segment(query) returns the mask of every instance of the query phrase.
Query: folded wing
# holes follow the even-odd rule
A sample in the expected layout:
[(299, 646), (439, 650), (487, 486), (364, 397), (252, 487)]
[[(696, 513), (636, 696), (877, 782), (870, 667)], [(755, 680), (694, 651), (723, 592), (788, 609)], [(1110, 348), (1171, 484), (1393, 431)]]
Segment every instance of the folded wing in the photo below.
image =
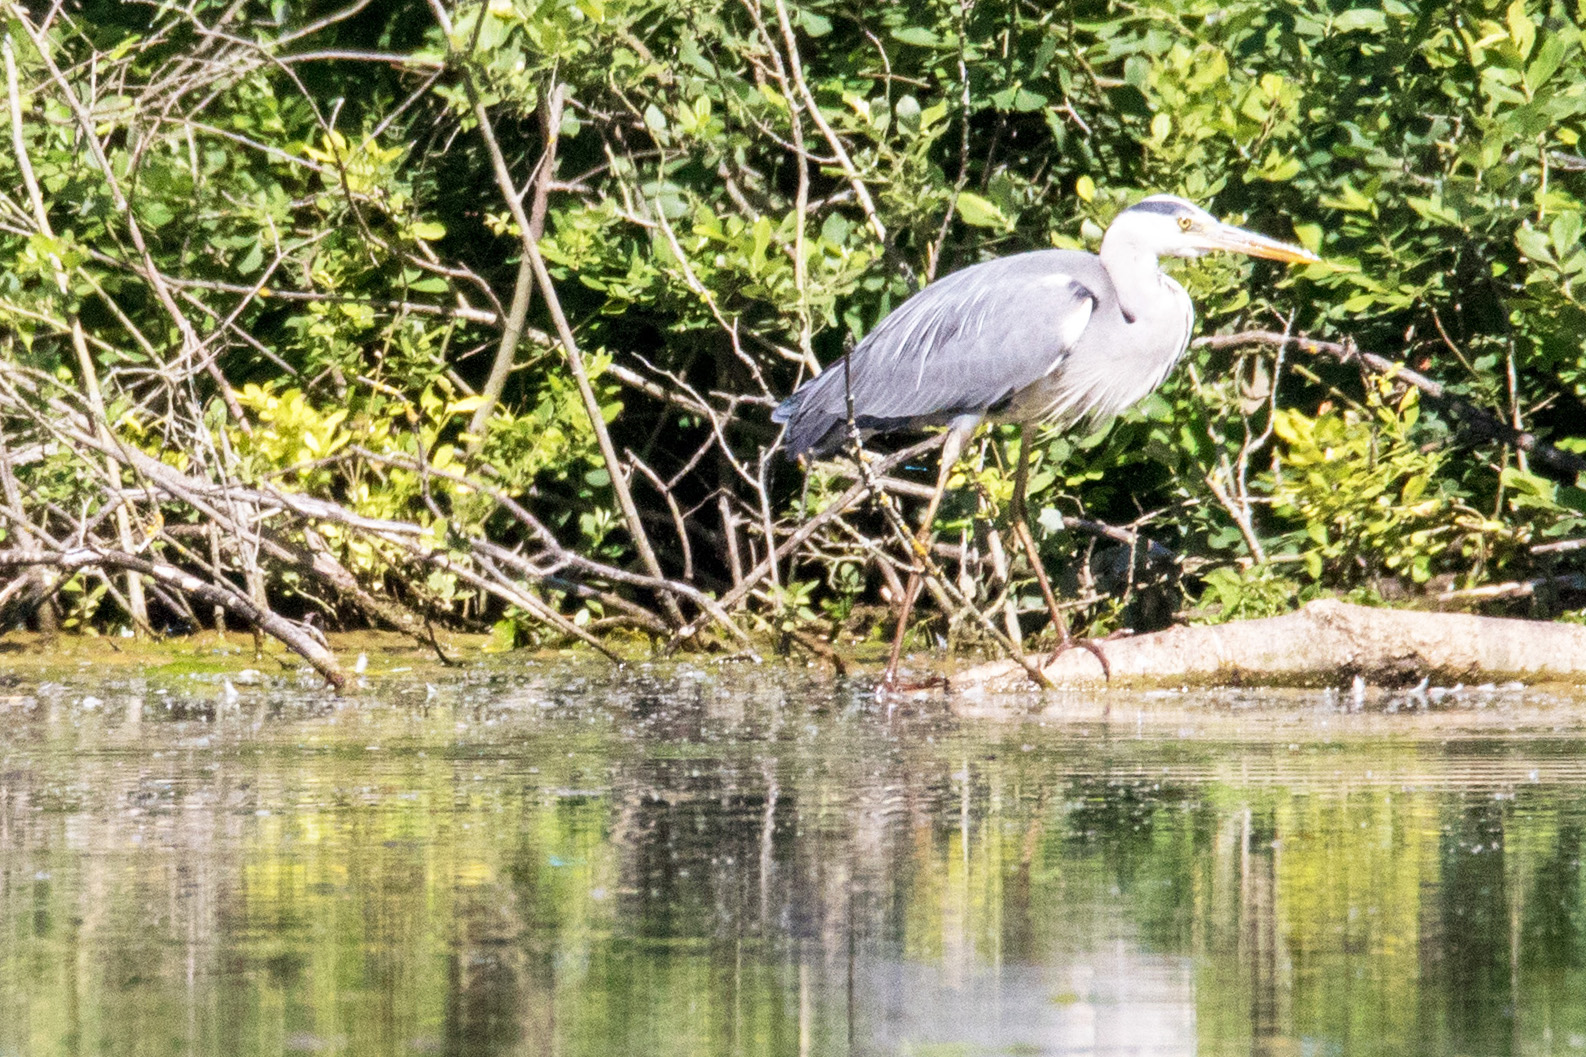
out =
[(1081, 339), (1098, 304), (1097, 285), (1107, 281), (1094, 256), (1055, 250), (1017, 255), (973, 266), (934, 282), (894, 311), (859, 344), (847, 361), (837, 360), (782, 404), (772, 418), (789, 426), (784, 442), (790, 456), (834, 450), (844, 441), (850, 394), (857, 426), (867, 433), (950, 423), (994, 414), (1016, 394), (1058, 370)]

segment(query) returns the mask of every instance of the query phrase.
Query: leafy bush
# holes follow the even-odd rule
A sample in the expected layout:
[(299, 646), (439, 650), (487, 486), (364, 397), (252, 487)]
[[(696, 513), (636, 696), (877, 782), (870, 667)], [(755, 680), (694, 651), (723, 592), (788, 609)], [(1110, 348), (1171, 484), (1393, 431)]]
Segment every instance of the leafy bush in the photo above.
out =
[[(768, 409), (926, 281), (987, 257), (1047, 246), (1094, 248), (1112, 214), (1144, 193), (1169, 191), (1323, 254), (1327, 263), (1289, 271), (1230, 257), (1170, 266), (1199, 305), (1203, 334), (1260, 327), (1346, 340), (1403, 362), (1463, 400), (1571, 451), (1586, 451), (1586, 308), (1581, 302), (1586, 72), (1576, 11), (1552, 0), (1339, 9), (1313, 0), (1279, 7), (1253, 0), (1152, 0), (1125, 6), (943, 0), (856, 8), (826, 0), (494, 0), (445, 10), (414, 2), (316, 13), (205, 1), (185, 8), (89, 3), (39, 24), (12, 10), (25, 154), (44, 195), (47, 226), (23, 202), (0, 228), (0, 302), (6, 366), (56, 380), (56, 396), (18, 390), (5, 422), (19, 449), (51, 439), (44, 400), (105, 401), (107, 423), (144, 451), (177, 450), (209, 478), (259, 480), (431, 527), (431, 544), (466, 565), (474, 538), (519, 548), (531, 534), (501, 496), (550, 527), (563, 547), (611, 563), (611, 573), (533, 588), (585, 624), (610, 615), (614, 593), (653, 613), (656, 598), (618, 572), (679, 577), (722, 596), (802, 511), (820, 509), (848, 481), (818, 472), (804, 485), (770, 458)], [(1554, 569), (1529, 547), (1583, 531), (1579, 482), (1544, 475), (1390, 381), (1363, 380), (1356, 368), (1270, 348), (1238, 357), (1204, 348), (1151, 400), (1103, 433), (1043, 433), (1030, 508), (1129, 524), (1180, 551), (1204, 612), (1268, 613), (1299, 592), (1345, 591), (1389, 579), (1414, 592), (1446, 576), (1462, 587)], [(816, 536), (760, 606), (777, 614), (846, 613), (879, 588), (885, 521), (862, 512)], [(963, 529), (1006, 501), (1009, 459), (997, 432), (943, 515)], [(63, 479), (60, 456), (19, 462), (17, 479), (64, 510), (100, 502), (102, 472), (86, 457)], [(1047, 559), (1078, 567), (1079, 541), (1048, 517)], [(446, 582), (428, 612), (492, 617)], [(553, 281), (554, 305), (523, 258), (525, 218)], [(356, 572), (375, 582), (390, 551), (347, 544)], [(37, 507), (6, 508), (7, 530), (59, 516)], [(21, 159), (0, 159), (7, 186), (24, 186)], [(522, 305), (523, 336), (498, 348)], [(109, 168), (82, 147), (86, 121)]]

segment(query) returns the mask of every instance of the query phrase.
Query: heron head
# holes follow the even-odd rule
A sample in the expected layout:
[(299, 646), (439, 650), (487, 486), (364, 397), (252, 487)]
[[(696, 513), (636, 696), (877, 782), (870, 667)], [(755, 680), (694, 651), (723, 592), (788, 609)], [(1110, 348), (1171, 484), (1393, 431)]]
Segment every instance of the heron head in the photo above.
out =
[(1164, 194), (1150, 196), (1120, 213), (1109, 227), (1104, 242), (1117, 240), (1158, 256), (1196, 257), (1212, 251), (1233, 252), (1292, 263), (1315, 263), (1321, 259), (1306, 249), (1274, 240), (1220, 221), (1203, 209), (1179, 197)]

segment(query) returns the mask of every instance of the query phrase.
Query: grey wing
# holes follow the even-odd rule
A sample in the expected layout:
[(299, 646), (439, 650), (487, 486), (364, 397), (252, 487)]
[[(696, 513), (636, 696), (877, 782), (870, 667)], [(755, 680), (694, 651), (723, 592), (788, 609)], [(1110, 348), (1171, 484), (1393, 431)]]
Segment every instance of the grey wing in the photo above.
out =
[(980, 417), (1000, 409), (1016, 393), (1058, 370), (1085, 330), (1098, 303), (1097, 278), (1087, 273), (1095, 262), (1088, 255), (1045, 250), (987, 262), (947, 276), (905, 302), (860, 343), (847, 367), (838, 360), (779, 407), (773, 419), (789, 423), (786, 445), (792, 455), (839, 445), (851, 391), (856, 424), (867, 433), (945, 423), (968, 416)]

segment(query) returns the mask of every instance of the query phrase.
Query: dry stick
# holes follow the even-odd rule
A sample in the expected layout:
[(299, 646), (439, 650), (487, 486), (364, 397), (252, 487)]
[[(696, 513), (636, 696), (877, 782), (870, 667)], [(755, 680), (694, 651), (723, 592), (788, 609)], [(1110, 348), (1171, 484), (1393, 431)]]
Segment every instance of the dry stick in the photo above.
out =
[[(1009, 657), (1017, 662), (1037, 685), (1049, 689), (1053, 685), (1038, 665), (1028, 659), (1015, 642), (969, 599), (952, 584), (936, 564), (928, 548), (920, 547), (916, 536), (905, 523), (888, 495), (876, 484), (872, 484), (872, 491), (878, 496), (878, 504), (897, 538), (907, 551), (915, 553), (924, 583), (931, 587), (944, 611), (949, 612), (962, 609), (971, 613), (984, 630), (1001, 645)], [(861, 462), (861, 471), (868, 479), (876, 472)], [(905, 587), (905, 602), (908, 598), (908, 591)]]
[[(453, 573), (482, 589), (524, 609), (564, 634), (581, 640), (614, 661), (620, 660), (595, 639), (540, 600), (508, 583), (495, 584), (457, 564), (443, 552), (428, 550), (416, 542), (422, 531), (419, 525), (401, 522), (386, 522), (363, 518), (327, 500), (312, 500), (310, 513), (302, 509), (295, 510), (299, 515), (363, 531), (406, 552), (421, 561)], [(362, 604), (366, 600), (378, 605), (331, 555), (315, 553), (309, 568), (342, 591), (346, 591)], [(283, 507), (291, 508), (304, 498), (282, 493), (258, 493), (258, 499), (277, 499)], [(470, 540), (478, 560), (484, 541)], [(382, 616), (402, 627), (405, 623), (382, 611)], [(169, 488), (173, 482), (168, 479), (160, 483)]]
[(783, 0), (775, 0), (775, 6), (789, 61), (790, 72), (811, 117), (832, 149), (844, 174), (860, 203), (869, 225), (883, 246), (888, 245), (887, 233), (866, 186), (841, 141), (824, 117), (805, 80), (796, 40)]
[(987, 539), (994, 577), (1000, 582), (1001, 608), (1005, 625), (1011, 640), (1023, 651), (1022, 630), (1019, 624), (1018, 604), (1013, 592), (1011, 569), (999, 530), (992, 526), (988, 526)]
[[(515, 361), (517, 347), (523, 335), (532, 298), (534, 275), (529, 257), (525, 254), (521, 259), (514, 286), (514, 293), (489, 376), (480, 391), (481, 403), (471, 418), (468, 431), (473, 438), (469, 444), (470, 451), (477, 451), (483, 443), (491, 416), (505, 387)], [(561, 85), (555, 85), (541, 102), (540, 117), (545, 145), (533, 175), (534, 193), (526, 239), (537, 243), (543, 234), (550, 184), (554, 178), (564, 95)]]
[(882, 547), (875, 539), (861, 533), (851, 525), (839, 518), (835, 522), (833, 527), (845, 540), (867, 556), (868, 561), (873, 564), (885, 582), (885, 589), (895, 598), (901, 598), (906, 585), (894, 567), (896, 560), (886, 553)]
[[(202, 344), (190, 322), (182, 312), (163, 276), (157, 268), (137, 220), (98, 138), (94, 119), (50, 54), (41, 31), (35, 28), (18, 5), (13, 2), (6, 5), (27, 34), (72, 113), (91, 156), (102, 175), (140, 261), (140, 268), (136, 269), (148, 283), (182, 337), (184, 349), (197, 351)], [(229, 383), (212, 362), (207, 368), (234, 420), (242, 420), (243, 412)]]
[(529, 611), (543, 622), (555, 627), (564, 634), (582, 641), (614, 663), (621, 664), (621, 659), (590, 633), (574, 624), (546, 603), (518, 587), (498, 571), (488, 559), (476, 552), (472, 557), (497, 578), (492, 581), (453, 561), (449, 554), (439, 551), (426, 551), (418, 545), (403, 540), (399, 545), (404, 546), (414, 557), (451, 573), (480, 589), (512, 602)]
[(737, 521), (731, 509), (731, 503), (725, 490), (718, 494), (717, 498), (733, 583), (736, 588), (743, 580), (743, 572), (737, 534)]
[(810, 156), (805, 146), (799, 106), (792, 97), (786, 69), (780, 52), (761, 19), (759, 9), (760, 0), (744, 0), (745, 5), (755, 23), (771, 57), (774, 73), (784, 96), (788, 97), (789, 120), (797, 169), (797, 184), (795, 198), (795, 243), (794, 247), (795, 287), (798, 294), (800, 319), (800, 351), (803, 362), (812, 375), (819, 375), (821, 368), (811, 346), (812, 325), (809, 307), (805, 245), (810, 186), (809, 169)]
[[(288, 250), (284, 248), (273, 223), (266, 217), (274, 245), (274, 256), (253, 284), (224, 317), (184, 290), (182, 299), (194, 305), (216, 322), (214, 328), (201, 346), (191, 351), (203, 354), (197, 365), (210, 374), (218, 370), (217, 361), (223, 349), (222, 342), (227, 331), (239, 329), (237, 322), (249, 305), (265, 295), (272, 280), (288, 257)], [(94, 283), (96, 291), (127, 329), (136, 335), (136, 328), (109, 296)], [(316, 244), (328, 235), (329, 231), (301, 241), (292, 247), (294, 253)], [(252, 436), (253, 427), (247, 417), (236, 419), (236, 425), (246, 435)], [(144, 338), (141, 342), (152, 359), (154, 355), (152, 347)], [(269, 358), (279, 361), (272, 353)], [(297, 374), (289, 368), (289, 373)]]
[[(1289, 341), (1278, 343), (1268, 402), (1268, 421), (1260, 438), (1253, 443), (1247, 421), (1240, 447), (1237, 473), (1231, 464), (1210, 420), (1206, 423), (1205, 430), (1219, 452), (1219, 466), (1226, 476), (1228, 483), (1225, 487), (1217, 478), (1217, 467), (1208, 469), (1202, 477), (1213, 495), (1235, 523), (1255, 563), (1265, 566), (1268, 556), (1254, 528), (1247, 485), (1249, 457), (1252, 451), (1265, 445), (1275, 427), (1278, 391), (1285, 352)], [(1197, 389), (1203, 384), (1192, 365), (1189, 371)], [(1292, 313), (1283, 333), (1286, 340), (1292, 333)]]
[[(752, 647), (752, 641), (746, 633), (739, 629), (719, 603), (690, 585), (675, 581), (654, 581), (650, 578), (607, 567), (606, 572), (611, 578), (647, 587), (660, 593), (671, 592), (694, 602), (716, 622), (734, 635), (752, 659), (759, 660)], [(545, 576), (521, 555), (484, 539), (469, 539), (470, 547), (479, 555), (486, 555), (519, 569), (527, 575)], [(576, 561), (577, 556), (568, 551), (570, 560)]]
[[(672, 594), (694, 602), (744, 645), (750, 645), (750, 637), (736, 626), (724, 609), (706, 594), (689, 584), (673, 580), (660, 580), (600, 563), (565, 548), (537, 518), (510, 497), (481, 483), (450, 472), (429, 467), (428, 474), (451, 480), (489, 497), (531, 531), (543, 547), (553, 555), (557, 568), (571, 566), (591, 575), (644, 588), (658, 594)], [(574, 583), (556, 583), (556, 589), (590, 592), (606, 604), (623, 610), (650, 629), (665, 632), (669, 627), (647, 611), (617, 596)], [(527, 558), (485, 540), (470, 537), (467, 542), (471, 548), (488, 550), (499, 559), (540, 580), (550, 582), (555, 574), (536, 567)], [(417, 464), (409, 460), (354, 448), (363, 457), (408, 469), (417, 469)], [(409, 526), (411, 535), (419, 535), (418, 526)]]
[(784, 633), (806, 650), (831, 664), (836, 675), (840, 677), (848, 676), (849, 664), (829, 645), (816, 636), (790, 626), (783, 629)]
[(1325, 354), (1343, 363), (1360, 362), (1381, 373), (1391, 375), (1413, 386), (1480, 435), (1496, 440), (1527, 453), (1538, 462), (1571, 474), (1586, 473), (1586, 457), (1564, 451), (1537, 438), (1534, 434), (1516, 428), (1496, 415), (1448, 393), (1442, 385), (1403, 365), (1386, 357), (1357, 349), (1351, 345), (1263, 330), (1252, 330), (1229, 335), (1204, 336), (1195, 340), (1195, 346), (1219, 349), (1255, 345), (1291, 345), (1307, 352)]
[(1050, 656), (1054, 657), (1074, 643), (1092, 652), (1110, 677), (1108, 663), (1097, 648), (1083, 646), (1085, 639), (1074, 640), (1071, 635), (1069, 626), (1046, 574), (1037, 543), (1029, 526), (1026, 498), (1030, 463), (1029, 444), (1032, 439), (1033, 430), (1027, 422), (1021, 428), (1014, 489), (1009, 511), (1010, 530), (1021, 547), (1034, 574), (1051, 619), (1060, 634), (1060, 644)]
[[(1148, 548), (1148, 555), (1151, 559), (1177, 561), (1180, 555), (1157, 541), (1141, 537), (1136, 529), (1125, 528), (1090, 519), (1061, 514), (1062, 527), (1111, 540), (1134, 548), (1143, 542)], [(892, 476), (878, 477), (878, 482), (886, 491), (919, 499), (928, 499), (934, 490), (930, 486)], [(857, 472), (839, 472), (837, 476), (849, 479), (857, 479)]]
[[(542, 296), (551, 315), (562, 347), (598, 443), (627, 528), (642, 564), (655, 580), (664, 581), (665, 577), (644, 528), (583, 361), (582, 354), (563, 311), (536, 241), (531, 236), (532, 224), (520, 200), (485, 106), (466, 67), (463, 79), (481, 135), (489, 153), (498, 187), (521, 232), (522, 251), (529, 260)], [(675, 598), (664, 591), (659, 599), (674, 627), (685, 623)]]
[(1533, 596), (1541, 590), (1562, 588), (1574, 592), (1586, 591), (1586, 575), (1576, 573), (1537, 578), (1530, 580), (1485, 585), (1473, 588), (1445, 591), (1433, 597), (1439, 603), (1499, 600), (1521, 598)]
[[(222, 554), (219, 527), (213, 520), (208, 520), (204, 527), (208, 546), (211, 567), (217, 570), (222, 567)], [(225, 616), (226, 609), (222, 606), (216, 605), (211, 608), (214, 629), (220, 637), (224, 638), (227, 630)]]
[[(1275, 434), (1278, 406), (1279, 389), (1281, 384), (1287, 348), (1286, 342), (1275, 350), (1267, 402), (1268, 408), (1267, 420), (1260, 435), (1252, 441), (1247, 428), (1241, 444), (1238, 462), (1237, 486), (1245, 509), (1249, 508), (1248, 485), (1248, 474), (1251, 455), (1263, 450)], [(1284, 335), (1292, 335), (1295, 313), (1291, 311), (1285, 322)], [(1256, 361), (1252, 372), (1260, 368), (1260, 361)]]
[[(876, 486), (863, 479), (857, 481), (833, 503), (805, 522), (760, 562), (718, 601), (722, 609), (732, 609), (764, 579), (769, 576), (775, 563), (792, 553), (829, 522), (845, 513), (861, 498)], [(909, 459), (942, 445), (945, 434), (933, 436), (878, 460), (874, 472), (879, 475)], [(703, 618), (697, 617), (673, 634), (663, 651), (671, 654), (686, 639), (698, 633), (703, 624)]]
[(324, 539), (312, 526), (303, 525), (302, 534), (309, 555), (293, 555), (299, 567), (329, 584), (344, 596), (349, 598), (371, 619), (389, 624), (392, 628), (407, 633), (422, 642), (433, 645), (433, 633), (424, 620), (424, 635), (413, 626), (419, 622), (419, 615), (403, 607), (372, 595), (333, 553)]
[(276, 638), (303, 657), (336, 689), (345, 685), (345, 676), (332, 653), (298, 626), (261, 606), (234, 588), (227, 589), (209, 583), (190, 573), (171, 565), (124, 552), (95, 546), (81, 546), (49, 554), (28, 553), (20, 550), (0, 551), (0, 566), (12, 567), (45, 564), (64, 570), (77, 571), (86, 568), (110, 568), (135, 572), (213, 605), (219, 605)]
[[(1235, 523), (1255, 563), (1264, 566), (1268, 558), (1254, 528), (1246, 496), (1242, 495), (1237, 503), (1229, 490), (1219, 480), (1219, 470), (1226, 474), (1229, 484), (1237, 486), (1236, 476), (1223, 448), (1226, 438), (1216, 421), (1209, 417), (1203, 422), (1203, 431), (1219, 454), (1218, 463), (1204, 470), (1203, 481), (1231, 520)], [(1196, 392), (1203, 389), (1203, 382), (1193, 363), (1186, 368)], [(1247, 431), (1245, 443), (1249, 443)]]
[(1206, 470), (1203, 476), (1203, 480), (1219, 503), (1235, 523), (1256, 565), (1266, 565), (1267, 556), (1254, 527), (1248, 506), (1242, 502), (1237, 502), (1218, 479), (1215, 468)]
[[(24, 553), (43, 554), (44, 544), (34, 526), (28, 521), (19, 483), (15, 477), (12, 456), (4, 431), (0, 429), (0, 491), (3, 491), (7, 510), (14, 511), (14, 519), (8, 526), (7, 535), (18, 538), (18, 544)], [(38, 567), (40, 603), (36, 611), (40, 630), (52, 635), (56, 630), (56, 616), (53, 596), (55, 580), (53, 571), (42, 565)], [(3, 607), (8, 597), (24, 588), (32, 577), (22, 577), (0, 591), (0, 607)]]
[[(305, 554), (248, 525), (235, 508), (244, 505), (262, 513), (266, 506), (290, 507), (283, 493), (257, 492), (190, 477), (134, 448), (120, 453), (142, 476), (204, 517), (212, 525), (225, 525), (232, 543), (240, 549), (245, 543), (328, 583), (358, 604), (365, 612), (411, 632), (413, 620), (368, 594), (345, 567), (333, 556), (311, 528), (304, 531), (311, 554)], [(298, 497), (299, 502), (305, 500), (319, 513), (342, 509), (324, 501)], [(371, 522), (346, 512), (351, 521), (363, 520), (362, 529), (404, 524)], [(220, 580), (218, 547), (212, 542), (214, 576)], [(112, 460), (119, 451), (111, 444), (99, 449)], [(76, 439), (91, 446), (94, 442), (77, 430)], [(205, 496), (216, 496), (218, 504), (209, 503)], [(180, 543), (167, 535), (166, 539), (180, 548)], [(268, 608), (262, 601), (254, 603), (262, 609)], [(346, 520), (324, 517), (347, 525)], [(297, 509), (299, 516), (310, 516)]]
[[(26, 146), (16, 63), (11, 37), (8, 32), (0, 43), (4, 57), (14, 153), (32, 206), (35, 221), (41, 234), (53, 241), (54, 235), (48, 213)], [(89, 351), (80, 317), (75, 315), (70, 320), (70, 333), (87, 400), (93, 413), (95, 427), (108, 438), (109, 428), (96, 366)], [(147, 628), (149, 624), (142, 580), (130, 571), (126, 577), (126, 599), (129, 616), (135, 628)], [(120, 545), (124, 550), (132, 551), (135, 547), (129, 511), (123, 503), (116, 508), (115, 516)], [(68, 296), (70, 287), (64, 263), (52, 250), (49, 256), (56, 284), (63, 297)], [(113, 477), (117, 472), (112, 464), (109, 469)]]
[(692, 548), (688, 535), (684, 515), (671, 489), (659, 476), (629, 449), (627, 453), (635, 470), (645, 477), (653, 486), (666, 503), (673, 520), (683, 558), (683, 568), (682, 577), (685, 581), (694, 579)]
[[(155, 481), (160, 487), (208, 519), (211, 525), (225, 524), (235, 545), (242, 546), (250, 532), (241, 519), (205, 502), (199, 493), (200, 488), (220, 492), (223, 503), (235, 508), (235, 497), (224, 488), (205, 481), (195, 481), (137, 449), (123, 449), (111, 438), (100, 437), (89, 422), (65, 430), (55, 427), (59, 433), (104, 456), (112, 483), (119, 478), (121, 465), (128, 465), (146, 479)], [(273, 556), (299, 566), (308, 566), (322, 575), (326, 572), (318, 560), (312, 561), (256, 532), (253, 545), (269, 550)], [(263, 601), (251, 598), (242, 612), (269, 613), (270, 621), (249, 619), (255, 630), (268, 632), (300, 652), (290, 639), (277, 634), (276, 628), (293, 626), (274, 615)], [(176, 585), (182, 591), (198, 595), (221, 609), (240, 610), (236, 607), (208, 593), (189, 591), (185, 581)], [(140, 567), (123, 562), (102, 563), (128, 570), (129, 578), (140, 575)], [(74, 416), (69, 410), (60, 409), (61, 420), (69, 423)], [(176, 569), (167, 563), (149, 561), (149, 565), (165, 569)], [(220, 575), (217, 568), (215, 580), (233, 591)], [(91, 527), (85, 525), (78, 535), (85, 537)], [(178, 542), (167, 536), (167, 540), (186, 552)], [(190, 582), (198, 579), (191, 574), (183, 572)]]
[[(231, 496), (248, 499), (262, 507), (272, 500), (281, 507), (306, 518), (336, 523), (346, 527), (361, 530), (401, 549), (425, 563), (452, 572), (476, 586), (526, 610), (564, 634), (582, 640), (613, 661), (621, 661), (593, 637), (566, 619), (545, 603), (508, 583), (495, 584), (454, 562), (445, 552), (427, 550), (416, 541), (423, 529), (415, 524), (365, 518), (329, 501), (270, 491), (231, 489)], [(195, 481), (138, 453), (133, 453), (136, 461), (148, 460), (152, 465), (142, 467), (151, 479), (199, 510), (207, 508), (198, 494), (211, 483)], [(327, 553), (310, 559), (309, 568), (340, 589), (347, 590), (351, 575)], [(303, 559), (261, 535), (259, 540), (277, 555), (303, 565)], [(473, 540), (476, 559), (485, 542)], [(354, 596), (364, 594), (353, 580)], [(268, 626), (256, 624), (274, 635)]]
[[(773, 452), (769, 450), (764, 450), (760, 453), (756, 486), (760, 501), (761, 527), (765, 535), (769, 561), (769, 578), (775, 587), (780, 588), (782, 581), (774, 544), (774, 521), (770, 506), (770, 492), (768, 482), (768, 466), (770, 459), (774, 457)], [(781, 596), (778, 594), (778, 610), (782, 605)]]
[[(230, 489), (231, 496), (249, 500), (262, 508), (272, 502), (302, 517), (335, 523), (365, 532), (404, 551), (423, 562), (453, 573), (478, 587), (524, 609), (562, 633), (581, 640), (614, 661), (621, 660), (588, 634), (546, 604), (507, 582), (495, 584), (461, 566), (443, 552), (428, 550), (416, 542), (423, 530), (416, 524), (364, 518), (330, 501), (270, 491)], [(143, 467), (150, 479), (202, 512), (208, 508), (200, 497), (201, 490), (214, 487), (209, 483), (186, 478), (174, 469), (149, 460), (153, 464)], [(307, 563), (311, 571), (326, 578), (334, 586), (353, 594), (355, 598), (368, 597), (342, 565), (327, 553), (317, 554)], [(275, 556), (303, 565), (303, 558), (260, 534), (260, 543), (270, 548)], [(477, 557), (487, 547), (485, 541), (470, 540)], [(142, 453), (134, 453), (134, 460), (148, 460)], [(209, 515), (220, 519), (218, 511)]]

